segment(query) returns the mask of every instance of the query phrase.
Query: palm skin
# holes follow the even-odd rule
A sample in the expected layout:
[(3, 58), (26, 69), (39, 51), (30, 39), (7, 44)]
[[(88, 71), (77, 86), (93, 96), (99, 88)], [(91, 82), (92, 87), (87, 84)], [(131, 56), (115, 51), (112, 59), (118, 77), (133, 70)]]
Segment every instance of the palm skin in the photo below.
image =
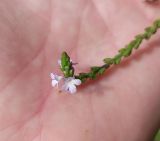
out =
[(147, 5), (144, 1), (115, 0), (111, 1), (107, 0), (32, 0), (28, 1), (22, 0), (1, 0), (0, 3), (0, 63), (0, 141), (107, 141), (122, 141), (126, 140), (133, 141), (150, 141), (159, 126), (160, 120), (159, 104), (160, 93), (159, 82), (160, 84), (159, 72), (160, 66), (159, 59), (160, 51), (159, 32), (148, 44), (144, 43), (141, 49), (131, 57), (123, 62), (122, 64), (112, 68), (96, 81), (92, 81), (79, 88), (76, 95), (68, 95), (64, 93), (60, 93), (55, 89), (51, 88), (49, 75), (51, 71), (59, 73), (57, 62), (62, 51), (67, 51), (71, 56), (73, 61), (80, 63), (76, 67), (76, 71), (87, 71), (89, 66), (102, 64), (101, 61), (105, 56), (112, 56), (138, 33), (143, 31), (144, 27), (151, 24), (154, 19), (160, 16), (160, 5)]

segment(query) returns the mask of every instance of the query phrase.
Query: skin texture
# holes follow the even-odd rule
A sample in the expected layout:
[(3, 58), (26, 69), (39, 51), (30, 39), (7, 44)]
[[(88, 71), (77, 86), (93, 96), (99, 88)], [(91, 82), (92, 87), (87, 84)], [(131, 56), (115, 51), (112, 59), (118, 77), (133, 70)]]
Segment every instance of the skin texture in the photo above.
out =
[(160, 79), (159, 75), (160, 65), (159, 59), (160, 53), (160, 31), (148, 42), (144, 42), (140, 50), (134, 53), (132, 57), (124, 60), (122, 64), (111, 68), (102, 76), (95, 81), (91, 81), (79, 88), (76, 95), (68, 95), (65, 93), (60, 93), (55, 89), (51, 87), (51, 80), (49, 76), (50, 72), (60, 73), (57, 62), (62, 51), (67, 51), (70, 55), (73, 61), (79, 63), (76, 67), (76, 72), (87, 71), (91, 65), (101, 65), (103, 58), (112, 56), (116, 54), (118, 49), (122, 47), (127, 43), (138, 33), (143, 31), (144, 27), (151, 24), (155, 18), (160, 17), (160, 3), (148, 4), (145, 1), (135, 0), (65, 0), (0, 0), (0, 141), (126, 141), (151, 141), (160, 124), (160, 100)]

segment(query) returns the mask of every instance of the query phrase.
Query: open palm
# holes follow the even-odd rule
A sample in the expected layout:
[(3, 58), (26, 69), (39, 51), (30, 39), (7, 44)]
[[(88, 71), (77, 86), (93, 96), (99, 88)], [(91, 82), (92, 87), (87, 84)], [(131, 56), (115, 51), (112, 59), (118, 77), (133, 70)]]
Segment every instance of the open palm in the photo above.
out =
[(101, 61), (104, 57), (116, 55), (118, 49), (122, 47), (138, 33), (143, 31), (144, 27), (152, 23), (152, 21), (160, 15), (160, 4), (147, 5), (144, 1), (116, 0), (26, 0), (0, 0), (0, 141), (108, 141), (122, 141), (126, 140), (131, 141), (150, 141), (159, 126), (160, 120), (160, 111), (159, 113), (160, 104), (159, 100), (160, 96), (160, 90), (159, 86), (160, 82), (159, 74), (160, 64), (159, 60), (160, 52), (159, 32), (148, 44), (144, 43), (141, 49), (131, 57), (118, 66), (112, 68), (96, 81), (89, 82), (86, 86), (80, 87), (76, 95), (69, 95), (64, 93), (60, 93), (51, 87), (51, 81), (49, 77), (50, 72), (59, 72), (57, 62), (62, 51), (67, 51), (71, 56), (73, 61), (79, 63), (76, 67), (77, 72), (87, 71), (90, 66), (103, 64)]

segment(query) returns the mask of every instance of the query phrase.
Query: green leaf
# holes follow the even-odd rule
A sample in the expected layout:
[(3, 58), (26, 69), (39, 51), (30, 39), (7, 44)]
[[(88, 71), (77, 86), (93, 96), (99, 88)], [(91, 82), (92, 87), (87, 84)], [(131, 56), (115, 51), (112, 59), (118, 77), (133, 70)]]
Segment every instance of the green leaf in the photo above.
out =
[(132, 49), (136, 43), (136, 40), (134, 40), (130, 42), (127, 46), (127, 48), (128, 48)]
[(106, 58), (102, 61), (105, 63), (109, 65), (113, 64), (113, 59), (111, 58)]
[(98, 72), (98, 74), (103, 74), (104, 73), (106, 69), (105, 68), (101, 68)]
[(92, 72), (90, 74), (89, 72), (89, 77), (93, 79), (97, 78), (96, 77), (96, 74)]
[(123, 52), (123, 56), (126, 57), (130, 56), (132, 52), (132, 48), (130, 48), (132, 47), (128, 48), (124, 51), (126, 52)]
[(143, 38), (143, 34), (139, 34), (135, 36), (136, 40), (138, 39), (142, 39)]
[(120, 63), (121, 61), (121, 56), (122, 58), (121, 54), (119, 54), (115, 56), (114, 59), (114, 64), (116, 64), (116, 65)]
[(138, 38), (137, 37), (136, 42), (134, 46), (135, 49), (138, 49), (141, 43), (142, 43), (142, 39), (140, 38)]
[(156, 32), (157, 28), (158, 27), (152, 26), (154, 27), (149, 27), (145, 28), (145, 31), (148, 33), (154, 34)]
[(99, 71), (100, 67), (94, 66), (95, 67), (91, 67), (91, 71), (95, 72)]
[(152, 37), (152, 33), (146, 33), (148, 32), (144, 33), (145, 40), (146, 38), (147, 40), (150, 39), (151, 35)]
[(145, 30), (146, 32), (150, 32), (151, 31), (151, 27), (146, 27)]
[(126, 50), (126, 48), (123, 48), (119, 50), (119, 53), (123, 54)]
[(160, 28), (160, 19), (159, 19), (155, 21), (154, 24), (155, 26)]

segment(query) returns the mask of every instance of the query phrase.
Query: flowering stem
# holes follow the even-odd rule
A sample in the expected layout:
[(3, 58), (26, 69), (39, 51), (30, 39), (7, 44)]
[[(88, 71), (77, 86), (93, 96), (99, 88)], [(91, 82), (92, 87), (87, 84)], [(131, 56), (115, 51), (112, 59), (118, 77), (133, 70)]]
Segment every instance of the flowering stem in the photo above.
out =
[(112, 58), (105, 58), (103, 61), (105, 64), (101, 66), (99, 66), (91, 67), (90, 71), (87, 73), (80, 73), (79, 75), (73, 76), (77, 79), (79, 79), (83, 82), (84, 82), (88, 79), (95, 79), (97, 75), (103, 74), (107, 68), (108, 69), (111, 65), (115, 64), (116, 65), (121, 63), (123, 57), (127, 57), (131, 55), (133, 50), (134, 49), (138, 49), (141, 44), (143, 40), (148, 40), (152, 37), (151, 36), (155, 34), (160, 27), (160, 19), (159, 19), (155, 21), (154, 22), (151, 26), (150, 26), (146, 28), (145, 27), (145, 32), (141, 34), (139, 34), (136, 36), (135, 36), (134, 40), (133, 40), (123, 48), (122, 48), (119, 50), (117, 55), (116, 55)]

